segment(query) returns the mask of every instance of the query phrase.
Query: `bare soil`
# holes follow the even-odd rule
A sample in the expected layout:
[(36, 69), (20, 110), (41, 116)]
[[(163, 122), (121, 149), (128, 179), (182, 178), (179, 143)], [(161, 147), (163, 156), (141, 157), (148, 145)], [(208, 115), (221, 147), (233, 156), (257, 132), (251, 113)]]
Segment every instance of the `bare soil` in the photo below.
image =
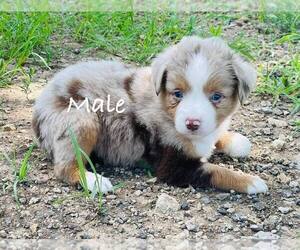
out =
[[(295, 117), (290, 115), (291, 103), (283, 98), (274, 107), (272, 97), (253, 94), (248, 103), (238, 111), (233, 120), (232, 128), (248, 137), (253, 142), (253, 149), (250, 157), (246, 159), (234, 159), (221, 154), (215, 154), (210, 161), (223, 166), (257, 174), (267, 182), (269, 189), (268, 194), (249, 195), (232, 192), (222, 192), (212, 189), (174, 188), (155, 181), (141, 165), (131, 169), (117, 168), (112, 169), (99, 166), (99, 170), (115, 184), (121, 182), (125, 185), (113, 194), (106, 195), (103, 199), (103, 207), (105, 211), (99, 212), (97, 200), (85, 199), (81, 190), (57, 181), (53, 174), (53, 167), (40, 149), (35, 149), (30, 160), (31, 168), (26, 182), (19, 186), (18, 193), (21, 204), (18, 208), (13, 196), (13, 185), (14, 179), (13, 170), (4, 157), (0, 157), (0, 239), (51, 239), (55, 238), (78, 239), (85, 239), (109, 237), (115, 238), (162, 239), (171, 239), (175, 237), (182, 237), (188, 239), (204, 239), (239, 238), (253, 236), (259, 231), (270, 232), (282, 238), (297, 238), (299, 234), (300, 210), (300, 183), (299, 179), (300, 163), (300, 133), (293, 124)], [(32, 107), (35, 99), (47, 82), (58, 69), (82, 59), (87, 60), (87, 55), (76, 55), (70, 51), (70, 55), (65, 55), (63, 59), (52, 63), (53, 71), (39, 70), (27, 96), (20, 87), (23, 79), (15, 78), (16, 85), (0, 90), (2, 103), (0, 109), (0, 151), (11, 155), (15, 151), (17, 162), (20, 162), (34, 137), (31, 127)], [(177, 200), (181, 209), (170, 214), (162, 214), (155, 211), (156, 200), (164, 192)], [(276, 51), (278, 57), (283, 56), (287, 53), (284, 47), (274, 47), (272, 51)], [(228, 30), (228, 36), (235, 30)], [(73, 45), (80, 49), (80, 45)]]

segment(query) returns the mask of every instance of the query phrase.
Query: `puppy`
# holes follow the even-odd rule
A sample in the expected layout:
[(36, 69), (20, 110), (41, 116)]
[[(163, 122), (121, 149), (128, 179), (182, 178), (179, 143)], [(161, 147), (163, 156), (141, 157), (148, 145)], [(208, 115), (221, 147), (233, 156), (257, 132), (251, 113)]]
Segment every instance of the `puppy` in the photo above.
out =
[[(190, 185), (197, 187), (210, 186), (225, 190), (232, 190), (250, 194), (268, 191), (265, 182), (259, 177), (227, 169), (206, 162), (215, 148), (234, 157), (244, 157), (249, 154), (251, 145), (248, 139), (240, 134), (228, 131), (231, 117), (240, 104), (245, 101), (256, 82), (256, 72), (253, 67), (230, 49), (221, 39), (215, 38), (201, 39), (193, 36), (183, 38), (179, 43), (166, 49), (154, 59), (151, 67), (137, 68), (129, 67), (119, 62), (105, 61), (80, 63), (69, 67), (58, 73), (36, 101), (33, 118), (33, 128), (42, 148), (46, 150), (53, 160), (55, 175), (60, 179), (72, 184), (79, 183), (80, 177), (68, 130), (72, 129), (82, 149), (88, 154), (95, 153), (107, 163), (111, 165), (132, 165), (143, 158), (155, 167), (158, 179), (172, 185), (183, 187)], [(109, 112), (103, 109), (93, 113), (89, 108), (94, 101), (100, 98), (107, 104), (107, 95), (110, 95), (110, 105), (116, 105), (119, 100), (123, 100), (122, 112)], [(102, 179), (101, 192), (111, 191), (113, 187), (109, 179), (99, 175)], [(96, 180), (95, 174), (87, 171), (86, 176), (89, 189), (93, 190)], [(78, 105), (70, 105), (71, 100)]]

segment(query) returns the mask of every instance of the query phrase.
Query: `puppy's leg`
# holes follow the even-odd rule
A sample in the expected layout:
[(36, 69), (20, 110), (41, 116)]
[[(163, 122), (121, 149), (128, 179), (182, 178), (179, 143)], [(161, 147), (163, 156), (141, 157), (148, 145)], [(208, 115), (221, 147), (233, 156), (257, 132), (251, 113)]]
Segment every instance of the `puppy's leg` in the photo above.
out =
[[(42, 147), (52, 154), (54, 165), (54, 171), (57, 178), (73, 185), (79, 183), (80, 183), (80, 177), (74, 149), (71, 142), (70, 133), (71, 128), (77, 139), (79, 145), (84, 152), (89, 156), (96, 145), (99, 134), (99, 123), (96, 114), (92, 114), (74, 109), (69, 112), (63, 111), (51, 114), (47, 114), (46, 118), (42, 119), (42, 117), (36, 113), (33, 122), (34, 128), (36, 133), (40, 139), (40, 143)], [(109, 179), (98, 175), (98, 179), (101, 191), (105, 193), (109, 191), (112, 191), (113, 187)], [(96, 183), (96, 177), (94, 173), (86, 171), (86, 177), (88, 188), (92, 191)], [(82, 157), (84, 165), (87, 161)]]
[(190, 185), (194, 187), (201, 187), (210, 186), (225, 190), (230, 190), (232, 189), (239, 192), (251, 194), (256, 193), (266, 192), (268, 189), (264, 181), (259, 177), (231, 170), (208, 163), (201, 163), (199, 158), (192, 159), (188, 158), (181, 152), (171, 149), (163, 151), (163, 156), (157, 169), (157, 175), (159, 179), (166, 182), (171, 185), (183, 187)]
[(239, 192), (251, 194), (267, 192), (268, 188), (264, 181), (259, 177), (248, 174), (241, 172), (239, 172), (215, 165), (209, 163), (205, 163), (202, 167), (205, 174), (210, 174), (210, 184), (214, 187), (225, 190), (230, 190), (232, 189)]
[(233, 157), (245, 157), (249, 155), (251, 150), (251, 144), (248, 138), (238, 133), (225, 131), (221, 136), (216, 144), (216, 148), (220, 151), (225, 153)]

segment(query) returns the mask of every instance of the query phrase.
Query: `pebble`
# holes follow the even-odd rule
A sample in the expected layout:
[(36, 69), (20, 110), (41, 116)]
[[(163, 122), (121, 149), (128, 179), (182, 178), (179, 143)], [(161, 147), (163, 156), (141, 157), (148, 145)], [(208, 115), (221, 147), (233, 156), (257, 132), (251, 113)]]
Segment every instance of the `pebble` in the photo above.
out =
[(201, 201), (205, 204), (209, 204), (211, 201), (209, 197), (205, 196), (201, 198)]
[(76, 48), (73, 50), (73, 53), (77, 55), (78, 54), (80, 54), (80, 49)]
[(227, 209), (223, 208), (225, 207), (221, 207), (217, 209), (217, 212), (221, 214), (222, 215), (226, 215), (228, 213)]
[(264, 221), (264, 225), (270, 230), (272, 230), (276, 228), (276, 227), (280, 222), (280, 218), (278, 216), (274, 215), (270, 215), (269, 218), (268, 218)]
[(279, 239), (279, 236), (275, 234), (274, 234), (271, 232), (266, 232), (261, 231), (257, 232), (255, 235), (254, 233), (254, 238), (258, 239), (259, 240), (275, 240)]
[(40, 200), (40, 198), (36, 197), (32, 197), (29, 201), (29, 205), (35, 204), (39, 202)]
[(0, 238), (6, 238), (7, 234), (4, 230), (1, 230), (0, 233)]
[(285, 121), (272, 118), (270, 118), (269, 117), (268, 122), (270, 125), (278, 127), (283, 128), (288, 126), (288, 123)]
[(252, 224), (251, 226), (250, 224), (250, 229), (254, 232), (258, 232), (263, 230), (263, 225), (257, 224)]
[(265, 203), (261, 202), (258, 202), (254, 204), (253, 207), (258, 211), (260, 211), (265, 210), (266, 206)]
[(289, 186), (293, 188), (299, 187), (299, 182), (297, 181), (290, 181)]
[(233, 221), (238, 222), (246, 221), (247, 219), (248, 218), (244, 215), (240, 213), (233, 213), (231, 217)]
[(62, 193), (62, 190), (59, 188), (53, 188), (53, 192), (56, 193)]
[(35, 223), (33, 224), (31, 224), (30, 227), (31, 232), (34, 234), (36, 233), (39, 225)]
[(146, 182), (146, 183), (151, 184), (153, 184), (157, 182), (157, 177), (153, 177), (155, 178), (148, 179)]
[(262, 131), (264, 135), (271, 135), (272, 133), (270, 128), (264, 128)]
[(180, 209), (183, 210), (189, 210), (190, 206), (189, 208), (189, 205), (187, 201), (183, 201), (180, 206)]
[(179, 204), (176, 200), (176, 199), (164, 193), (162, 193), (158, 198), (156, 203), (155, 210), (156, 212), (165, 214), (174, 212), (179, 210), (180, 209), (180, 205)]
[(135, 197), (136, 196), (140, 196), (143, 192), (140, 190), (138, 190), (134, 192)]
[(278, 207), (278, 209), (282, 214), (286, 214), (290, 212), (292, 209), (289, 207)]
[(147, 239), (147, 234), (144, 230), (140, 230), (137, 235), (137, 238), (143, 239)]
[(2, 127), (4, 132), (15, 131), (16, 130), (16, 126), (13, 124), (7, 124)]
[(186, 229), (191, 232), (198, 232), (199, 230), (199, 226), (192, 221), (187, 221), (185, 224)]
[(218, 200), (224, 200), (230, 197), (230, 194), (228, 193), (220, 193), (215, 196)]
[(105, 197), (109, 200), (114, 200), (118, 197), (115, 195), (108, 195)]
[(261, 108), (261, 111), (266, 114), (272, 114), (273, 112), (272, 108), (268, 107), (265, 107)]
[(279, 110), (281, 109), (275, 108), (273, 111), (274, 114), (278, 116), (282, 115), (283, 113), (283, 111)]
[(285, 145), (285, 141), (281, 139), (277, 139), (273, 141), (271, 145), (271, 148), (278, 150), (282, 150), (283, 149)]

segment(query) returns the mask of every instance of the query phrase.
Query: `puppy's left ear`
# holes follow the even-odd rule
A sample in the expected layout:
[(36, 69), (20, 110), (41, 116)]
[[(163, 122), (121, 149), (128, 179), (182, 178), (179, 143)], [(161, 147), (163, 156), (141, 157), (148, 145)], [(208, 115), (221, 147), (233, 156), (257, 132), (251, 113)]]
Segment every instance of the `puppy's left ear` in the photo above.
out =
[(255, 68), (250, 63), (245, 61), (244, 59), (239, 56), (235, 54), (232, 59), (233, 61), (232, 66), (233, 64), (234, 74), (238, 81), (238, 94), (241, 105), (245, 102), (248, 97), (250, 93), (255, 87), (256, 83), (257, 75)]

